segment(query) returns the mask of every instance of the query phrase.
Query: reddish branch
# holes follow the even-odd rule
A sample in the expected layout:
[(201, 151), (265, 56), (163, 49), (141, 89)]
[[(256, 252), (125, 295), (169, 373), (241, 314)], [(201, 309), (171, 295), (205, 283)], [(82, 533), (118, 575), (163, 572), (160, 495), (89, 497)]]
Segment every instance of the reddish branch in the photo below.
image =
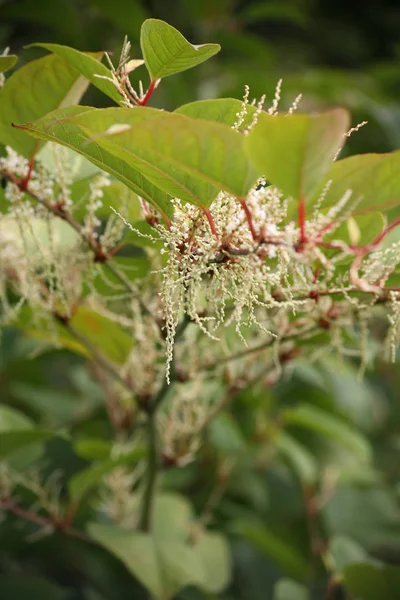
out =
[(145, 96), (143, 98), (140, 103), (140, 106), (146, 106), (152, 95), (157, 85), (157, 80), (152, 80), (150, 83), (149, 87), (146, 92)]
[(44, 516), (32, 511), (23, 508), (14, 503), (13, 499), (10, 497), (0, 497), (0, 509), (14, 515), (19, 518), (37, 525), (42, 528), (50, 529), (56, 531), (60, 531), (72, 537), (83, 540), (88, 540), (87, 536), (81, 531), (71, 527), (71, 524), (73, 515), (69, 515), (69, 508), (64, 519), (57, 519), (51, 516)]

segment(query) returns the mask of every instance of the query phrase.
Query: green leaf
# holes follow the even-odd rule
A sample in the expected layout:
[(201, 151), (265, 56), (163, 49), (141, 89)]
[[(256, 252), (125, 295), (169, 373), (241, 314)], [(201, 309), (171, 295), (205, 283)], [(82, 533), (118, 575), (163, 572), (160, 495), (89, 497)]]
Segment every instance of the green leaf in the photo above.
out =
[(281, 579), (276, 585), (274, 589), (274, 593), (273, 600), (310, 600), (310, 595), (308, 589), (303, 585), (291, 580), (287, 579)]
[(208, 427), (208, 436), (210, 437), (210, 441), (214, 448), (222, 454), (231, 456), (234, 455), (243, 454), (246, 450), (246, 441), (237, 423), (232, 416), (232, 415), (226, 412), (222, 412), (213, 419), (212, 420)]
[(354, 156), (335, 162), (327, 175), (332, 182), (324, 202), (324, 206), (329, 206), (337, 204), (347, 190), (352, 190), (351, 203), (358, 201), (354, 211), (377, 211), (386, 212), (391, 208), (400, 205), (400, 151), (383, 154), (366, 154)]
[(229, 551), (225, 539), (218, 534), (198, 533), (195, 538), (189, 540), (191, 531), (190, 518), (190, 508), (185, 500), (176, 495), (162, 495), (156, 499), (152, 534), (147, 534), (127, 531), (116, 526), (97, 523), (91, 523), (88, 527), (89, 534), (100, 544), (120, 559), (131, 572), (151, 593), (158, 600), (168, 600), (184, 587), (194, 585), (209, 592), (218, 593), (223, 589), (229, 580), (231, 568)]
[[(218, 122), (228, 125), (232, 127), (238, 120), (238, 115), (242, 110), (242, 101), (230, 98), (217, 99), (196, 101), (182, 106), (175, 110), (175, 113), (182, 114), (192, 118), (196, 118)], [(247, 105), (246, 109), (246, 113), (241, 129), (244, 129), (251, 124), (256, 108), (251, 105)]]
[(19, 58), (15, 55), (6, 55), (4, 56), (0, 56), (0, 74), (9, 70), (17, 63), (18, 59)]
[(88, 81), (80, 75), (77, 70), (60, 57), (54, 55), (50, 55), (28, 63), (19, 69), (8, 78), (0, 92), (0, 142), (11, 147), (19, 153), (26, 157), (30, 157), (38, 151), (42, 144), (31, 139), (22, 132), (13, 128), (12, 124), (32, 121), (58, 108), (78, 103), (88, 86)]
[(341, 574), (348, 565), (356, 563), (364, 563), (368, 561), (368, 555), (364, 548), (358, 543), (352, 539), (346, 536), (335, 536), (330, 542), (328, 551), (333, 561), (335, 573)]
[(64, 45), (45, 43), (36, 43), (28, 46), (28, 48), (34, 46), (41, 47), (57, 55), (62, 58), (95, 86), (118, 104), (123, 100), (122, 96), (118, 93), (112, 82), (96, 76), (97, 75), (104, 77), (111, 77), (111, 71), (99, 61), (103, 58), (103, 52), (99, 52), (95, 54), (84, 53)]
[(346, 567), (344, 571), (344, 584), (346, 589), (355, 597), (360, 600), (397, 600), (399, 595), (400, 583), (400, 568), (393, 566), (382, 566), (367, 564), (353, 564)]
[(259, 550), (264, 555), (272, 559), (286, 571), (294, 577), (302, 579), (306, 577), (308, 570), (308, 566), (306, 561), (300, 553), (289, 543), (265, 527), (262, 523), (255, 519), (242, 519), (234, 522), (230, 529), (233, 533), (247, 540)]
[(44, 429), (21, 429), (23, 430), (5, 431), (2, 432), (0, 438), (0, 461), (13, 455), (22, 449), (26, 449), (32, 446), (34, 447), (54, 437), (56, 431)]
[(26, 416), (15, 409), (3, 404), (0, 408), (0, 460), (6, 458), (15, 469), (22, 470), (39, 459), (42, 454), (41, 442), (45, 441), (46, 437), (44, 430), (40, 430), (37, 436), (33, 421)]
[(87, 460), (104, 460), (109, 458), (111, 453), (112, 445), (110, 441), (99, 438), (83, 438), (83, 439), (76, 441), (73, 446), (74, 452), (78, 455)]
[[(34, 123), (28, 123), (17, 127), (36, 138), (48, 141), (56, 142), (79, 153), (101, 169), (109, 173), (117, 178), (134, 192), (159, 210), (164, 217), (172, 216), (172, 206), (170, 202), (170, 196), (148, 181), (140, 172), (124, 161), (110, 153), (96, 143), (92, 142), (86, 134), (71, 119), (76, 116), (92, 111), (98, 111), (89, 107), (74, 106), (58, 111), (49, 114)], [(120, 108), (116, 113), (111, 109), (106, 109), (104, 114), (109, 128), (118, 123), (117, 117), (121, 118)], [(150, 115), (144, 113), (145, 109), (141, 108), (136, 114), (145, 117)]]
[(71, 478), (68, 483), (69, 494), (72, 501), (78, 501), (93, 488), (98, 485), (102, 478), (121, 466), (131, 465), (137, 462), (145, 456), (145, 451), (142, 446), (124, 455), (117, 458), (111, 458), (80, 471)]
[[(118, 108), (91, 111), (63, 121), (63, 128), (68, 135), (70, 128), (70, 122), (79, 127), (86, 137), (86, 147), (95, 147), (97, 152), (104, 150), (123, 161), (122, 166), (126, 164), (139, 171), (154, 184), (169, 194), (197, 205), (207, 207), (221, 189), (240, 197), (245, 195), (258, 178), (258, 174), (251, 165), (244, 150), (244, 137), (225, 125), (191, 118), (150, 108), (142, 108), (138, 110)], [(118, 125), (125, 127), (124, 131), (119, 131)]]
[(141, 30), (140, 42), (144, 60), (150, 76), (153, 81), (166, 77), (193, 67), (203, 62), (214, 55), (219, 52), (220, 48), (219, 44), (206, 44), (197, 46), (190, 44), (178, 30), (163, 21), (156, 19), (147, 19), (143, 24)]
[(265, 113), (260, 114), (257, 125), (252, 129), (246, 139), (246, 147), (251, 158), (256, 166), (271, 183), (279, 188), (284, 194), (297, 200), (310, 198), (327, 174), (338, 150), (342, 147), (349, 124), (349, 115), (343, 108), (337, 108), (321, 113), (308, 115), (304, 114), (270, 116)]
[(368, 464), (371, 460), (371, 450), (367, 440), (354, 429), (353, 429), (343, 420), (323, 410), (316, 406), (304, 404), (292, 409), (287, 409), (283, 411), (282, 416), (285, 423), (289, 425), (295, 425), (309, 429), (329, 438), (348, 449), (362, 462)]
[(65, 589), (44, 578), (25, 573), (21, 577), (21, 573), (2, 573), (0, 576), (0, 582), (1, 596), (2, 600), (67, 600), (69, 594)]
[[(70, 323), (76, 331), (84, 336), (86, 340), (107, 358), (119, 364), (125, 361), (132, 347), (132, 337), (117, 323), (84, 306), (79, 306), (72, 317)], [(35, 339), (43, 341), (53, 345), (55, 340), (62, 347), (87, 357), (91, 357), (91, 352), (63, 326), (50, 317), (37, 314), (33, 317), (32, 309), (26, 306), (19, 312), (18, 319), (14, 320), (13, 325), (23, 330)]]
[(312, 453), (292, 436), (281, 429), (274, 440), (274, 443), (279, 452), (287, 461), (302, 483), (307, 484), (313, 483), (316, 481), (318, 474), (318, 465)]

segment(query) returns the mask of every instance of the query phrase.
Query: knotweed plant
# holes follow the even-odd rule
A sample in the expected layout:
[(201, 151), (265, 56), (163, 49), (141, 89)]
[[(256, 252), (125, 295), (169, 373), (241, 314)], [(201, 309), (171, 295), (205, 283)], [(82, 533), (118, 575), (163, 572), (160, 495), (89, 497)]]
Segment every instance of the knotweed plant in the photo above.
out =
[[(0, 141), (5, 146), (0, 161), (2, 184), (0, 231), (0, 300), (2, 325), (17, 327), (39, 341), (35, 353), (54, 345), (82, 355), (102, 389), (113, 438), (105, 464), (87, 480), (77, 478), (70, 488), (70, 502), (64, 511), (59, 500), (55, 511), (37, 482), (34, 490), (45, 516), (15, 508), (13, 491), (19, 480), (3, 468), (0, 501), (4, 509), (34, 520), (48, 532), (57, 528), (80, 537), (71, 524), (83, 495), (95, 485), (99, 493), (92, 507), (127, 531), (151, 532), (161, 470), (195, 462), (211, 423), (241, 391), (255, 385), (270, 389), (299, 358), (317, 362), (327, 353), (358, 360), (361, 376), (383, 344), (388, 359), (395, 360), (400, 333), (400, 243), (398, 237), (399, 153), (338, 158), (346, 137), (365, 123), (352, 127), (343, 107), (311, 115), (298, 113), (300, 95), (288, 110), (280, 112), (281, 80), (268, 109), (265, 96), (251, 102), (247, 85), (243, 100), (223, 99), (194, 102), (171, 112), (146, 107), (162, 79), (202, 62), (220, 50), (216, 44), (193, 47), (176, 30), (161, 21), (148, 20), (142, 30), (143, 59), (130, 59), (130, 43), (125, 40), (118, 66), (107, 55), (108, 67), (89, 55), (62, 46), (44, 45), (52, 54), (19, 69), (5, 81), (1, 91)], [(115, 108), (100, 109), (79, 106), (74, 85), (82, 75), (119, 105)], [(29, 95), (38, 67), (55, 110), (46, 114), (36, 99), (27, 107), (13, 92), (21, 84)], [(145, 64), (150, 77), (149, 87), (135, 90), (129, 75)], [(375, 321), (385, 318), (385, 341), (373, 342), (370, 332)], [(49, 63), (56, 64), (58, 81), (53, 90)], [(107, 546), (95, 526), (90, 535)]]

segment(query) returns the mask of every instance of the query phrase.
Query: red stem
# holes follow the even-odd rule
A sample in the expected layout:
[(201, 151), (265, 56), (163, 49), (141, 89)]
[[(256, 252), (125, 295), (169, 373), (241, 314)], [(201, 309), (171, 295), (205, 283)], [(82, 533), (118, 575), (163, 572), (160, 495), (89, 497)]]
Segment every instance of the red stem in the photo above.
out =
[(298, 220), (300, 231), (300, 245), (304, 244), (306, 242), (305, 227), (306, 214), (305, 207), (305, 201), (303, 197), (301, 197), (299, 201), (298, 212)]
[(215, 225), (214, 221), (211, 214), (209, 210), (205, 208), (203, 208), (203, 210), (206, 216), (210, 226), (211, 231), (216, 238), (217, 240), (218, 238), (218, 234)]
[(35, 157), (34, 153), (29, 160), (29, 165), (28, 172), (24, 179), (22, 179), (19, 185), (21, 191), (26, 191), (28, 185), (31, 177), (34, 166), (34, 155)]
[(145, 95), (141, 101), (140, 104), (142, 106), (146, 106), (151, 97), (156, 86), (157, 80), (152, 80), (147, 90)]
[(248, 221), (249, 228), (254, 241), (258, 241), (258, 237), (256, 232), (254, 226), (251, 213), (244, 199), (239, 199), (241, 205), (245, 213), (247, 221)]

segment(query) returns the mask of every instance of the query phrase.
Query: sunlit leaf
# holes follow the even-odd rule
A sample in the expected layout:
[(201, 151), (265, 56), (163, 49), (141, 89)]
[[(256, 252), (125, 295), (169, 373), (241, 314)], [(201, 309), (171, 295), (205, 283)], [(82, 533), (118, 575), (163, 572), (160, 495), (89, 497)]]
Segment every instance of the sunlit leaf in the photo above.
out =
[(333, 181), (324, 201), (324, 206), (334, 205), (341, 199), (347, 190), (352, 190), (350, 204), (354, 204), (354, 212), (371, 211), (377, 211), (386, 212), (390, 209), (400, 205), (400, 151), (383, 154), (365, 154), (349, 157), (334, 163), (326, 176)]
[(219, 52), (220, 48), (219, 44), (206, 44), (197, 46), (190, 44), (178, 30), (163, 21), (156, 19), (148, 19), (142, 24), (140, 41), (142, 51), (146, 66), (152, 80), (156, 80), (185, 70), (198, 65)]
[(6, 55), (0, 56), (0, 74), (9, 70), (17, 63), (18, 59), (19, 58), (15, 55), (8, 55), (10, 54)]
[[(20, 131), (12, 127), (13, 123), (17, 124), (32, 121), (58, 108), (78, 103), (88, 86), (88, 81), (80, 75), (78, 71), (63, 59), (55, 55), (50, 55), (28, 63), (9, 76), (0, 92), (0, 142), (10, 146), (19, 153), (27, 157), (32, 156), (43, 144), (32, 139)], [(93, 54), (94, 58), (99, 54)]]
[(260, 113), (257, 125), (252, 129), (246, 139), (246, 146), (251, 158), (267, 179), (281, 190), (284, 194), (297, 200), (301, 199), (308, 200), (320, 185), (330, 168), (332, 161), (344, 142), (344, 135), (349, 125), (349, 114), (343, 109), (337, 108), (332, 110), (315, 114), (276, 115), (272, 116), (265, 113)]
[[(103, 64), (100, 61), (104, 53), (100, 52), (95, 55), (81, 52), (73, 48), (57, 44), (40, 43), (30, 45), (41, 47), (61, 57), (94, 85), (118, 104), (123, 98), (117, 91), (112, 82), (97, 76), (108, 77), (112, 76), (110, 70)], [(97, 60), (94, 56), (98, 56)]]
[[(232, 126), (238, 121), (238, 116), (241, 112), (243, 107), (243, 102), (239, 100), (230, 98), (217, 99), (196, 101), (179, 107), (175, 112), (190, 117), (219, 122)], [(256, 108), (248, 104), (246, 107), (246, 113), (240, 128), (242, 129), (251, 124)]]
[[(74, 116), (93, 111), (97, 114), (98, 110), (87, 107), (82, 107), (76, 106), (51, 113), (36, 122), (25, 124), (19, 128), (39, 139), (56, 142), (73, 150), (82, 155), (95, 165), (119, 179), (135, 193), (160, 210), (163, 215), (172, 216), (172, 206), (168, 195), (146, 179), (141, 172), (120, 158), (112, 154), (91, 139), (75, 122), (70, 120)], [(106, 109), (104, 113), (101, 111), (104, 116), (105, 129), (112, 126), (118, 118), (125, 117), (124, 113), (118, 112), (125, 109), (117, 109), (117, 113), (112, 109)], [(141, 109), (137, 112), (127, 108), (136, 115), (141, 115), (145, 118), (150, 115), (145, 111), (150, 109)]]

